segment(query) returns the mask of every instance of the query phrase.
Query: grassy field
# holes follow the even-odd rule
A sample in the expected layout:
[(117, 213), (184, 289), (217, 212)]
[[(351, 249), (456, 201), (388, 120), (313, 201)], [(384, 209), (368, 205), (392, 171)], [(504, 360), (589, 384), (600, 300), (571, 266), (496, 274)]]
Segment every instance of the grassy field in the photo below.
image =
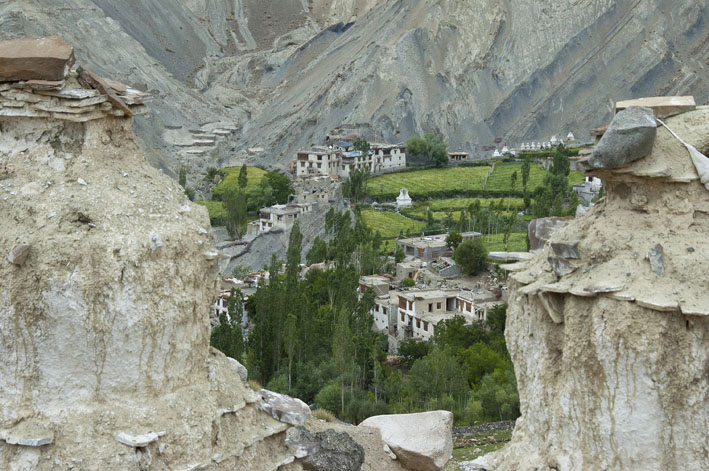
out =
[[(517, 174), (517, 179), (515, 187), (515, 191), (522, 191), (522, 170), (521, 172), (522, 163), (514, 162), (509, 163), (497, 163), (493, 172), (488, 180), (485, 190), (490, 191), (511, 191), (511, 176), (516, 170)], [(531, 163), (528, 185), (528, 189), (531, 193), (537, 186), (543, 185), (544, 178), (547, 173), (539, 164)], [(584, 174), (580, 172), (571, 171), (568, 178), (570, 185), (584, 181)]]
[[(221, 198), (227, 190), (238, 189), (238, 177), (241, 167), (228, 167), (223, 169), (227, 174), (223, 181), (218, 184), (213, 190), (213, 194), (218, 198)], [(259, 187), (262, 177), (268, 172), (257, 167), (247, 167), (247, 183), (246, 192), (249, 193)]]
[[(500, 233), (492, 236), (484, 235), (482, 237), (485, 247), (488, 252), (497, 251), (505, 251), (504, 242), (504, 233)], [(525, 233), (520, 233), (512, 232), (510, 235), (507, 251), (517, 251), (526, 252), (527, 250), (526, 240), (527, 234)]]
[(482, 190), (482, 186), (490, 167), (460, 167), (456, 168), (430, 169), (417, 171), (393, 173), (371, 178), (368, 183), (368, 194), (375, 199), (382, 196), (397, 196), (401, 188), (407, 188), (412, 197), (424, 197), (435, 192), (446, 191), (459, 191)]
[(363, 209), (362, 214), (364, 221), (374, 232), (379, 231), (383, 239), (394, 239), (402, 231), (405, 233), (411, 231), (419, 231), (423, 228), (425, 224), (419, 221), (413, 220), (389, 211), (380, 211), (372, 209)]
[[(480, 201), (481, 208), (485, 208), (489, 207), (491, 203), (498, 204), (500, 198), (449, 198), (445, 199), (440, 199), (418, 202), (414, 204), (414, 208), (423, 207), (423, 208), (430, 207), (432, 211), (458, 210), (463, 209), (467, 209), (469, 205), (474, 203), (476, 200)], [(523, 198), (503, 198), (505, 208), (508, 204), (512, 207), (520, 208), (524, 206), (524, 202)]]

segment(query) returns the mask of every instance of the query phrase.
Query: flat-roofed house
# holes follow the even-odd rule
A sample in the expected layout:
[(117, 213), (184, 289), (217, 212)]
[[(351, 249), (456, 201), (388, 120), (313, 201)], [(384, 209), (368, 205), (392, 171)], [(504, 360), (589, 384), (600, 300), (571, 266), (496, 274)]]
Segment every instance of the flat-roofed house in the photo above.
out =
[(338, 166), (340, 159), (340, 151), (322, 147), (324, 148), (317, 148), (307, 151), (298, 151), (296, 158), (296, 176), (300, 178), (322, 175), (337, 175)]
[(286, 205), (276, 205), (266, 208), (262, 208), (259, 212), (259, 232), (267, 232), (273, 230), (286, 230), (290, 228), (301, 214), (312, 211), (312, 204), (288, 204)]
[(474, 302), (471, 295), (457, 290), (449, 290), (433, 289), (431, 290), (417, 290), (397, 292), (398, 300), (397, 329), (400, 338), (409, 337), (420, 340), (428, 340), (434, 335), (437, 325), (444, 320), (452, 319), (456, 316), (462, 316), (466, 321), (466, 325), (476, 321)]
[[(396, 241), (396, 248), (400, 247), (403, 249), (405, 256), (415, 258), (425, 262), (436, 261), (445, 254), (450, 255), (450, 250), (446, 245), (447, 234), (426, 236), (404, 239), (400, 239)], [(463, 241), (472, 239), (482, 235), (477, 232), (465, 232), (461, 234)]]

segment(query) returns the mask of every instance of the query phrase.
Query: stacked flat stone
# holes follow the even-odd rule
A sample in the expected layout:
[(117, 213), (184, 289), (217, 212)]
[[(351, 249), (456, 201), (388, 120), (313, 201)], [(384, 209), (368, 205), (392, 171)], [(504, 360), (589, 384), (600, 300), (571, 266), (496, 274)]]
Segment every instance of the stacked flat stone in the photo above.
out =
[(127, 108), (121, 109), (114, 100), (97, 89), (83, 87), (79, 82), (77, 72), (70, 69), (74, 62), (74, 53), (72, 47), (59, 38), (53, 37), (43, 37), (0, 42), (0, 116), (15, 117), (51, 118), (77, 122), (84, 122), (109, 116), (126, 117), (126, 109), (135, 115), (147, 112), (146, 102), (152, 99), (151, 95), (112, 80), (102, 79), (110, 89)]

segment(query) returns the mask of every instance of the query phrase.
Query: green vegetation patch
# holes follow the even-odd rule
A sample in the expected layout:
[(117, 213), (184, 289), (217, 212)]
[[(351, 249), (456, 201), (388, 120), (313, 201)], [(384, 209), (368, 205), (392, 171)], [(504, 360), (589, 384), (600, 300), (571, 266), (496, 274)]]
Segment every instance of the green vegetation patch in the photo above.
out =
[[(440, 199), (418, 202), (413, 206), (416, 208), (421, 207), (425, 208), (429, 206), (432, 211), (453, 210), (457, 210), (466, 209), (477, 200), (480, 201), (481, 208), (487, 208), (492, 204), (498, 205), (500, 198), (448, 198), (446, 199)], [(514, 208), (520, 208), (524, 207), (524, 202), (523, 198), (503, 198), (504, 206), (507, 207), (507, 205)]]
[[(505, 251), (504, 242), (504, 233), (500, 233), (495, 235), (483, 235), (482, 237), (485, 247), (488, 252), (495, 251)], [(527, 252), (527, 247), (526, 241), (527, 233), (516, 233), (514, 232), (510, 234), (507, 251), (516, 251)]]
[(462, 466), (461, 463), (473, 460), (488, 453), (495, 451), (501, 448), (511, 440), (512, 428), (508, 428), (503, 430), (493, 431), (483, 431), (473, 435), (460, 438), (456, 438), (452, 458), (444, 469), (447, 471), (465, 471), (469, 468)]
[(223, 225), (226, 217), (226, 212), (223, 204), (221, 201), (207, 200), (200, 200), (194, 202), (207, 208), (210, 218), (210, 222), (212, 226)]
[(466, 167), (435, 169), (431, 169), (416, 171), (398, 172), (371, 178), (368, 183), (368, 195), (375, 199), (383, 197), (396, 198), (401, 188), (407, 188), (412, 198), (420, 198), (443, 192), (450, 192), (481, 191), (486, 177), (491, 167), (482, 166), (480, 167)]
[[(227, 174), (223, 181), (218, 184), (213, 190), (213, 198), (221, 200), (223, 195), (228, 191), (238, 189), (238, 178), (241, 167), (228, 167), (221, 170), (223, 170)], [(247, 179), (246, 193), (248, 194), (258, 189), (261, 180), (267, 171), (257, 167), (247, 167)]]
[(413, 220), (395, 213), (388, 211), (380, 211), (372, 209), (363, 209), (361, 213), (364, 223), (374, 232), (379, 231), (383, 239), (394, 239), (401, 232), (417, 232), (421, 231), (425, 224), (420, 221)]
[[(517, 174), (517, 178), (515, 186), (515, 192), (520, 192), (523, 190), (522, 179), (522, 162), (513, 162), (511, 163), (498, 163), (489, 178), (485, 189), (486, 191), (503, 192), (508, 192), (512, 191), (511, 184), (511, 176), (516, 170)], [(532, 163), (530, 167), (528, 186), (528, 191), (531, 192), (538, 186), (543, 186), (545, 176), (548, 172), (539, 164)], [(571, 171), (568, 177), (569, 185), (583, 182), (584, 178), (583, 172)]]

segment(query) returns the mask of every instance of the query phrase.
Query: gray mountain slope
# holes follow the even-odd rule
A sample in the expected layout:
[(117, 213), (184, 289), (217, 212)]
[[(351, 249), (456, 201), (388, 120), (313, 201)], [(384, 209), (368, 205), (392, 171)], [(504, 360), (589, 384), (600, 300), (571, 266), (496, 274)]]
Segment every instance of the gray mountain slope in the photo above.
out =
[[(431, 129), (446, 135), (451, 148), (478, 152), (499, 137), (511, 142), (545, 138), (570, 131), (584, 139), (589, 128), (608, 122), (614, 100), (660, 94), (694, 94), (699, 104), (709, 101), (709, 8), (705, 0), (562, 0), (558, 1), (428, 0), (180, 0), (16, 0), (0, 4), (0, 38), (50, 34), (61, 35), (76, 48), (79, 61), (114, 79), (159, 92), (150, 115), (136, 119), (135, 130), (152, 163), (170, 172), (185, 164), (196, 173), (208, 166), (246, 161), (283, 166), (299, 147), (320, 143), (328, 130), (338, 127), (352, 128), (372, 139), (398, 142)], [(206, 123), (230, 123), (239, 130), (215, 146), (208, 155), (185, 156), (167, 135), (175, 128), (195, 131)], [(261, 146), (266, 151), (252, 156), (246, 151)]]

